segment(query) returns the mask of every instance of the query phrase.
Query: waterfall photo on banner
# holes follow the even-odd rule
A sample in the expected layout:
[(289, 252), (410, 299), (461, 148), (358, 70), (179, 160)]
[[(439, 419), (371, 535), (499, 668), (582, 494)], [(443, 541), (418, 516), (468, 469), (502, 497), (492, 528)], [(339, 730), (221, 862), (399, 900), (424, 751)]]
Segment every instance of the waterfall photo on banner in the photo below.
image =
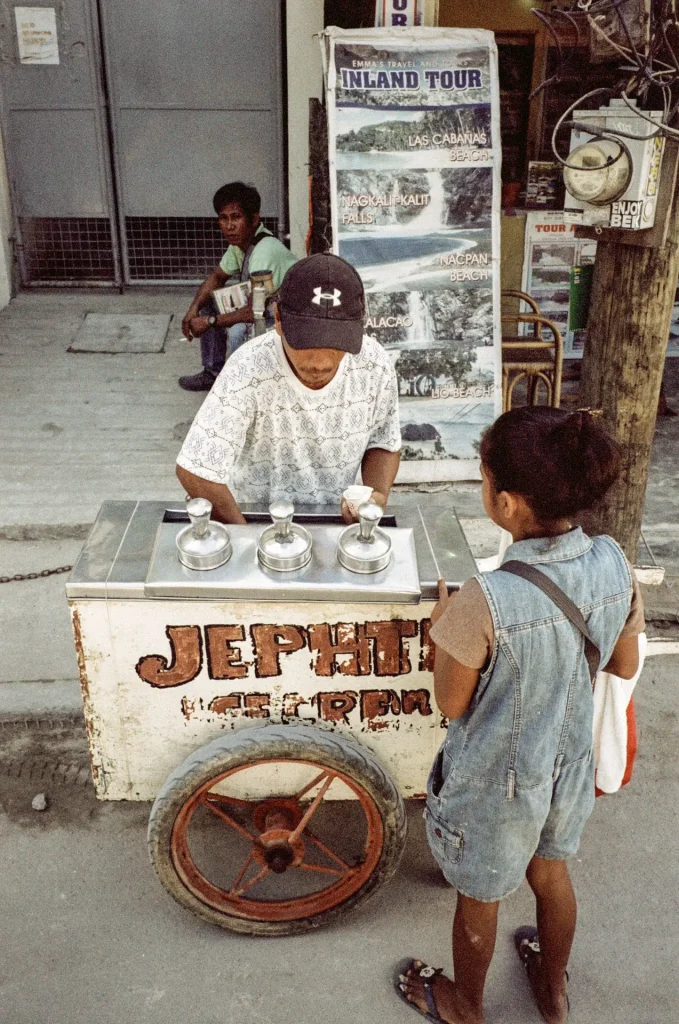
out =
[(427, 28), (347, 30), (331, 28), (325, 32), (331, 191), (334, 251), (357, 268), (365, 284), (367, 309), (366, 332), (380, 340), (394, 361), (399, 381), (403, 451), (399, 480), (407, 482), (478, 478), (478, 449), (481, 433), (501, 410), (501, 384), (499, 248), (500, 162), (497, 56), (492, 32)]

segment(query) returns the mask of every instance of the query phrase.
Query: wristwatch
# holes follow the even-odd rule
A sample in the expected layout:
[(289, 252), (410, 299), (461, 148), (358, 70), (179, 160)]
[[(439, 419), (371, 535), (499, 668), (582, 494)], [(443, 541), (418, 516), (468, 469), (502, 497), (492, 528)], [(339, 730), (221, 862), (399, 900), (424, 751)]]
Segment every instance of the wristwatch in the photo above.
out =
[(215, 326), (217, 322), (217, 316), (213, 315), (210, 315), (207, 320), (209, 328), (210, 327), (215, 327)]

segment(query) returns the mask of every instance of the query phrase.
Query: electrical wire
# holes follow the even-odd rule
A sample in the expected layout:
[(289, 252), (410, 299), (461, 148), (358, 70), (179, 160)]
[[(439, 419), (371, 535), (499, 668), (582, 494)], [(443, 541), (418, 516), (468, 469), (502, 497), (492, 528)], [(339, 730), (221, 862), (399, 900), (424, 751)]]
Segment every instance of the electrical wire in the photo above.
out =
[[(617, 43), (612, 40), (598, 24), (594, 19), (590, 19), (589, 23), (594, 32), (610, 46), (627, 59), (631, 55), (631, 51), (625, 49)], [(632, 70), (636, 70), (636, 68), (632, 68)]]
[(556, 30), (550, 23), (546, 13), (536, 9), (532, 9), (531, 13), (537, 17), (545, 26), (555, 41), (557, 49), (558, 61), (558, 71), (536, 87), (529, 96), (529, 100), (533, 99), (553, 82), (558, 81), (564, 64), (563, 57), (563, 51), (560, 39)]
[[(674, 138), (679, 138), (679, 130), (671, 128), (665, 124), (660, 124), (657, 131), (651, 135), (647, 136), (633, 136), (634, 138), (645, 139), (649, 139), (661, 134), (670, 136)], [(632, 105), (624, 92), (622, 92), (621, 97), (625, 103), (634, 113), (653, 125), (658, 124), (644, 112), (637, 107)], [(616, 134), (624, 134), (616, 129)]]
[(648, 71), (641, 59), (641, 56), (638, 52), (628, 25), (626, 20), (620, 10), (621, 5), (628, 0), (617, 0), (614, 4), (616, 14), (626, 36), (628, 43), (641, 70)]
[[(583, 122), (573, 121), (564, 122), (563, 127), (570, 127), (589, 134), (598, 138), (607, 138), (614, 140), (618, 138), (628, 138), (637, 141), (646, 141), (657, 137), (663, 134), (660, 128), (655, 132), (649, 135), (641, 136), (618, 129), (601, 129)], [(616, 162), (619, 157), (617, 157), (612, 162)]]
[[(600, 87), (589, 92), (574, 102), (561, 116), (558, 120), (553, 131), (551, 141), (553, 153), (562, 166), (570, 169), (588, 171), (600, 170), (600, 167), (585, 168), (575, 164), (571, 164), (561, 156), (556, 148), (556, 137), (569, 114), (581, 103), (599, 94), (614, 92), (610, 87)], [(620, 142), (620, 152), (613, 160), (608, 160), (605, 166), (611, 166), (623, 157), (627, 149)], [(593, 132), (589, 129), (596, 126), (588, 126), (580, 125), (577, 127), (584, 128), (589, 134), (596, 134), (598, 138), (601, 130), (597, 128)], [(575, 127), (577, 122), (568, 122)]]
[(667, 33), (667, 28), (664, 18), (661, 22), (661, 29), (666, 48), (677, 72), (679, 73), (679, 60), (675, 51), (669, 41)]
[(576, 36), (576, 47), (581, 46), (581, 31), (577, 21), (571, 12), (557, 8), (555, 12), (556, 16), (560, 16), (569, 22), (575, 30)]
[[(619, 66), (620, 73), (631, 75), (624, 86), (591, 90), (570, 106), (559, 119), (552, 134), (552, 151), (562, 167), (573, 167), (557, 151), (557, 135), (563, 126), (575, 127), (597, 137), (615, 140), (628, 138), (643, 142), (661, 136), (679, 138), (679, 129), (672, 126), (679, 113), (679, 22), (676, 0), (651, 0), (650, 18), (646, 15), (642, 0), (572, 0), (568, 4), (547, 0), (551, 7), (533, 11), (556, 44), (557, 67), (555, 72), (533, 92), (532, 96), (563, 78), (568, 62), (567, 54), (560, 33), (575, 31), (577, 43), (581, 40), (582, 19), (593, 35), (604, 42), (622, 61)], [(581, 123), (566, 120), (575, 108), (594, 96), (604, 92), (619, 96), (632, 113), (653, 125), (654, 132), (642, 136), (609, 127), (603, 133)], [(657, 90), (656, 110), (661, 106), (660, 121), (639, 107), (654, 102), (651, 90)], [(621, 144), (621, 151), (607, 166), (621, 158), (624, 152)], [(630, 99), (630, 94), (637, 97), (639, 102), (636, 106)], [(631, 26), (643, 25), (641, 32)]]

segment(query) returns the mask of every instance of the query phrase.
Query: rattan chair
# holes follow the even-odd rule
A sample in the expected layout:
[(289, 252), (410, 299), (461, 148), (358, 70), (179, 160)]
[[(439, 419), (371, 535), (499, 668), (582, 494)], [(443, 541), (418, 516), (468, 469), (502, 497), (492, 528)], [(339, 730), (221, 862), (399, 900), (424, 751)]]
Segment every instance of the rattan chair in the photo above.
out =
[[(542, 315), (536, 301), (524, 292), (513, 290), (502, 290), (502, 299), (517, 299), (517, 312), (502, 313), (502, 370), (503, 412), (511, 409), (515, 386), (522, 379), (526, 377), (528, 404), (538, 405), (538, 391), (540, 382), (544, 383), (547, 393), (547, 404), (558, 409), (560, 404), (563, 362), (563, 339), (558, 327), (550, 320)], [(532, 333), (521, 335), (518, 330), (520, 324), (532, 325)], [(517, 333), (505, 334), (505, 325), (514, 325)], [(529, 306), (530, 312), (521, 312), (521, 302)], [(551, 336), (544, 337), (542, 332), (546, 327)]]

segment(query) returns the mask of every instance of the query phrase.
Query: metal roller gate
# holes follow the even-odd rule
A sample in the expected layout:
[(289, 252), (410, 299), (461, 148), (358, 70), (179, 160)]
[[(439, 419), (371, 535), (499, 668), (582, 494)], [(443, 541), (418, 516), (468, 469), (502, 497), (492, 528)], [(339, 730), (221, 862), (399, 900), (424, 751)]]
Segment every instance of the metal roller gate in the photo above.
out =
[(225, 246), (211, 212), (211, 194), (225, 181), (241, 178), (256, 185), (262, 194), (264, 223), (277, 234), (284, 227), (281, 6), (276, 0), (150, 0), (140, 5), (137, 0), (64, 0), (52, 7), (28, 7), (6, 0), (0, 6), (0, 76), (3, 132), (17, 231), (17, 252), (23, 285), (156, 284), (191, 282), (203, 279), (220, 258)]

